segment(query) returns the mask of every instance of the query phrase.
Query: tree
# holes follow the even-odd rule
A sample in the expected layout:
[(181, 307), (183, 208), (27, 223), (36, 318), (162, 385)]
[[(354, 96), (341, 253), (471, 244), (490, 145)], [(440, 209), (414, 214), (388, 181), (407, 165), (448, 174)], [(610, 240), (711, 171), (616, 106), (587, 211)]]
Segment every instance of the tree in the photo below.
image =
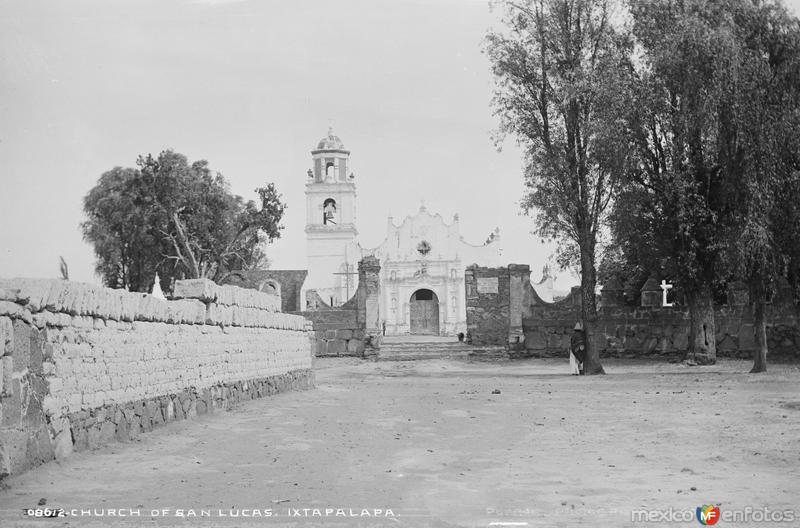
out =
[(563, 265), (579, 265), (581, 275), (582, 313), (587, 348), (584, 369), (587, 374), (604, 373), (595, 341), (596, 303), (596, 262), (598, 238), (606, 209), (613, 197), (617, 180), (627, 161), (626, 148), (617, 132), (620, 99), (617, 95), (627, 82), (629, 43), (610, 23), (609, 1), (600, 0), (529, 0), (524, 2), (501, 1), (507, 32), (491, 32), (487, 38), (487, 50), (497, 84), (493, 103), (500, 120), (500, 133), (514, 135), (525, 150), (525, 182), (529, 191), (523, 202), (524, 211), (535, 216), (539, 235), (560, 241), (559, 262)]
[(136, 185), (140, 175), (136, 169), (116, 167), (101, 176), (98, 182), (84, 198), (84, 211), (88, 219), (81, 224), (84, 239), (93, 246), (97, 260), (95, 269), (107, 287), (122, 288), (132, 291), (148, 292), (155, 272), (162, 258), (160, 239), (154, 233), (154, 227), (160, 222)]
[(715, 325), (713, 306), (713, 285), (718, 276), (719, 253), (724, 244), (725, 221), (731, 210), (729, 174), (723, 171), (719, 140), (727, 126), (721, 94), (728, 81), (735, 52), (735, 33), (721, 2), (709, 3), (699, 0), (631, 1), (630, 6), (637, 48), (640, 52), (633, 88), (625, 115), (625, 129), (637, 160), (626, 174), (621, 192), (611, 216), (615, 241), (622, 242), (630, 264), (670, 277), (684, 295), (690, 314), (689, 359), (702, 364), (714, 363), (716, 359)]
[[(629, 269), (652, 269), (674, 279), (688, 304), (690, 315), (690, 337), (687, 358), (702, 364), (715, 362), (716, 350), (713, 292), (734, 275), (743, 276), (761, 302), (779, 271), (779, 252), (769, 226), (778, 202), (773, 192), (787, 173), (777, 169), (777, 152), (784, 152), (774, 141), (791, 130), (782, 114), (788, 107), (766, 102), (774, 97), (785, 98), (787, 80), (776, 82), (774, 63), (779, 58), (764, 45), (764, 35), (771, 32), (775, 37), (788, 29), (786, 22), (773, 27), (768, 14), (777, 4), (732, 0), (711, 3), (699, 0), (630, 2), (634, 34), (641, 53), (625, 124), (638, 161), (627, 175), (611, 216), (614, 239), (623, 249)], [(774, 49), (785, 55), (789, 48), (773, 39)], [(756, 318), (763, 320), (764, 302), (756, 303)], [(765, 332), (759, 338), (766, 348)], [(776, 92), (771, 86), (784, 85)]]
[(731, 113), (729, 134), (725, 137), (726, 167), (735, 177), (736, 214), (730, 225), (727, 259), (734, 277), (744, 280), (749, 286), (753, 310), (757, 346), (752, 373), (765, 372), (767, 367), (767, 302), (775, 294), (778, 281), (787, 274), (800, 246), (800, 216), (797, 205), (800, 195), (800, 143), (796, 133), (800, 128), (800, 22), (789, 15), (779, 2), (750, 3), (741, 2), (732, 13), (739, 29), (741, 47), (736, 56), (736, 77), (729, 88), (727, 98), (736, 111)]
[(261, 206), (232, 194), (224, 177), (211, 171), (204, 160), (189, 164), (185, 156), (171, 151), (164, 151), (157, 158), (150, 155), (138, 157), (136, 169), (114, 169), (103, 175), (97, 185), (85, 198), (84, 207), (88, 220), (82, 224), (85, 238), (93, 244), (98, 258), (97, 270), (107, 285), (149, 292), (156, 270), (162, 279), (162, 288), (167, 289), (175, 278), (208, 278), (219, 281), (229, 272), (263, 265), (266, 259), (262, 245), (279, 237), (285, 205), (272, 183), (256, 190)]

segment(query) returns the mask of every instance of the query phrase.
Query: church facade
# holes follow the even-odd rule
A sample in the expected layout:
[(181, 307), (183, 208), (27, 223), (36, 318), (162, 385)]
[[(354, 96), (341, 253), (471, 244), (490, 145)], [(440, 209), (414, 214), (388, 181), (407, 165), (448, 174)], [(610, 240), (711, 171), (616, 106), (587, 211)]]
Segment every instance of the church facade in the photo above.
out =
[(382, 322), (387, 335), (422, 334), (427, 335), (455, 335), (466, 330), (466, 311), (464, 273), (466, 266), (475, 263), (485, 266), (501, 265), (502, 258), (501, 236), (496, 228), (482, 244), (469, 244), (461, 234), (458, 214), (448, 223), (438, 214), (431, 214), (423, 204), (414, 216), (407, 216), (398, 224), (388, 217), (385, 240), (377, 247), (367, 248), (357, 242), (355, 177), (350, 169), (349, 152), (330, 129), (328, 135), (320, 141), (312, 152), (313, 167), (309, 171), (306, 185), (308, 277), (304, 285), (304, 296), (307, 300), (306, 309), (326, 308), (313, 305), (321, 300), (329, 307), (340, 306), (354, 294), (357, 286), (357, 261), (368, 255), (378, 257), (381, 267), (380, 278), (381, 286), (380, 309)]

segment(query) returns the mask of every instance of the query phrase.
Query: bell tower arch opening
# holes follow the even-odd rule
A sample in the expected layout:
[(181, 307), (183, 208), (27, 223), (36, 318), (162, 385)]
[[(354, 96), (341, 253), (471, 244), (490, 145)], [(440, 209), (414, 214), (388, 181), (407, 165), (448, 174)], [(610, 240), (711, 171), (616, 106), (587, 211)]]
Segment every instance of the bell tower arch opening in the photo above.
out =
[(323, 224), (328, 225), (336, 225), (336, 214), (337, 210), (336, 203), (335, 199), (331, 198), (327, 198), (323, 203)]
[(429, 289), (423, 288), (415, 291), (411, 296), (409, 304), (409, 315), (410, 319), (409, 323), (410, 333), (418, 335), (439, 335), (439, 302), (437, 294)]
[(356, 212), (356, 191), (355, 178), (350, 171), (350, 152), (331, 128), (311, 152), (312, 166), (308, 171), (305, 188), (307, 217), (305, 230), (307, 243), (308, 275), (303, 287), (302, 296), (308, 289), (314, 289), (326, 302), (330, 300), (332, 306), (337, 306), (348, 300), (348, 283), (342, 280), (342, 273), (350, 273), (355, 270), (360, 252), (357, 245)]

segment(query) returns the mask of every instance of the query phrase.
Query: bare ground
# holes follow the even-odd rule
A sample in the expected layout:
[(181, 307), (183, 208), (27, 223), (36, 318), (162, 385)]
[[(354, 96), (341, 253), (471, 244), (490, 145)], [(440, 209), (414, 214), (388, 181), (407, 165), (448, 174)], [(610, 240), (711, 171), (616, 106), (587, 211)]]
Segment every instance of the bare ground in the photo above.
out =
[[(749, 361), (724, 361), (708, 368), (635, 361), (608, 361), (606, 377), (569, 377), (565, 360), (535, 360), (489, 363), (448, 361), (370, 362), (348, 359), (317, 360), (317, 389), (248, 402), (234, 410), (167, 425), (130, 444), (117, 444), (47, 465), (5, 481), (6, 489), (0, 492), (0, 523), (4, 526), (444, 526), (643, 526), (632, 517), (632, 510), (691, 511), (703, 504), (719, 504), (722, 511), (743, 509), (800, 510), (800, 368), (796, 365), (771, 365), (768, 374), (748, 375)], [(42, 497), (51, 508), (140, 511), (141, 517), (118, 518), (86, 516), (31, 520), (22, 516), (22, 508), (34, 508)], [(655, 512), (661, 526), (699, 526), (698, 521), (667, 522)], [(176, 517), (176, 509), (193, 510), (197, 517)], [(262, 517), (243, 517), (254, 509), (261, 510)], [(755, 526), (753, 521), (720, 525)], [(800, 512), (795, 521), (782, 526), (800, 526)]]

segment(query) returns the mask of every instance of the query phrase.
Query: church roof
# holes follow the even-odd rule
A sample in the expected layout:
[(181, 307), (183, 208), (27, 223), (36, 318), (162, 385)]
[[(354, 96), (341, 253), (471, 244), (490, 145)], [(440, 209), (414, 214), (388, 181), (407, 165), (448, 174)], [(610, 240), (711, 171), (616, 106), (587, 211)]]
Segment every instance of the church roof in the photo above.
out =
[(333, 127), (329, 127), (328, 135), (320, 140), (317, 146), (317, 150), (344, 150), (344, 145), (340, 138), (334, 134)]

